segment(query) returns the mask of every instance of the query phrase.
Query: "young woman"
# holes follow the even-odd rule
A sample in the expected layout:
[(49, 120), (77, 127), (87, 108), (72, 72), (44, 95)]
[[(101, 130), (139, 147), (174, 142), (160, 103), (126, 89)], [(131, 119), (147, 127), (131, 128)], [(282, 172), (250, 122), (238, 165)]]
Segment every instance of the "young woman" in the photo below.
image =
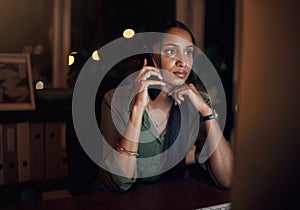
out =
[[(196, 152), (198, 156), (205, 141), (207, 143), (210, 156), (205, 163), (218, 185), (225, 187), (230, 187), (233, 167), (233, 152), (223, 135), (211, 105), (208, 95), (198, 90), (195, 84), (190, 82), (193, 74), (192, 69), (194, 62), (195, 40), (189, 29), (182, 22), (174, 21), (165, 25), (159, 32), (167, 34), (152, 46), (160, 53), (153, 53), (151, 57), (155, 66), (148, 66), (150, 60), (144, 59), (142, 68), (135, 75), (133, 90), (124, 89), (112, 90), (105, 94), (102, 105), (101, 126), (101, 131), (105, 139), (114, 150), (104, 155), (103, 164), (107, 170), (101, 168), (101, 177), (104, 186), (118, 190), (128, 190), (134, 183), (143, 182), (149, 182), (183, 178), (185, 170), (185, 155), (194, 143), (197, 148)], [(157, 98), (152, 100), (149, 96), (149, 90), (154, 85), (162, 87), (162, 91), (158, 94)], [(134, 97), (130, 97), (130, 93), (134, 93)]]

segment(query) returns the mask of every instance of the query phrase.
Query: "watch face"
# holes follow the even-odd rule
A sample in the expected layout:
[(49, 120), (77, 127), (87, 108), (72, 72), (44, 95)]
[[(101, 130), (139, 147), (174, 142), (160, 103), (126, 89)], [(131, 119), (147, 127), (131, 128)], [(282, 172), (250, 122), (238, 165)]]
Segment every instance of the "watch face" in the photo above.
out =
[(216, 110), (213, 110), (213, 114), (215, 115), (215, 118), (218, 118), (218, 114)]

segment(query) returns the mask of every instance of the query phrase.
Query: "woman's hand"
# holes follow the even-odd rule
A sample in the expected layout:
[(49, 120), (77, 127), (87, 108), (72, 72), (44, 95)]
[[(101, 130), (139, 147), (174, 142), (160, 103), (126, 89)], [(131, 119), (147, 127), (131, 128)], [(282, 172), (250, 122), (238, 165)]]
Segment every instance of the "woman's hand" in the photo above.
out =
[(175, 105), (180, 104), (185, 100), (185, 96), (187, 96), (190, 101), (195, 108), (196, 109), (200, 112), (202, 116), (206, 116), (207, 115), (212, 114), (212, 110), (209, 106), (201, 96), (198, 91), (196, 87), (192, 84), (189, 84), (175, 89), (170, 92), (169, 95), (172, 95), (174, 99)]
[[(155, 67), (149, 66), (147, 66), (147, 59), (144, 59), (143, 67), (142, 68), (139, 72), (138, 75), (135, 80), (136, 87), (137, 93), (135, 100), (135, 105), (143, 109), (148, 105), (149, 101), (148, 89), (149, 85), (165, 85), (165, 83), (161, 80), (163, 80), (163, 77), (162, 77), (159, 69)], [(147, 80), (150, 76), (155, 76), (162, 81), (155, 80)]]
[[(209, 160), (209, 165), (213, 174), (217, 181), (221, 186), (229, 188), (231, 185), (232, 179), (233, 157), (233, 153), (224, 136), (221, 130), (217, 121), (213, 120), (205, 121), (205, 126), (207, 135), (208, 147), (206, 147), (210, 149), (209, 154), (211, 154)], [(177, 88), (169, 93), (169, 95), (172, 95), (176, 104), (181, 104), (187, 97), (193, 106), (200, 112), (202, 116), (206, 116), (213, 113), (212, 109), (209, 106), (201, 96), (196, 88), (193, 84), (189, 84)]]

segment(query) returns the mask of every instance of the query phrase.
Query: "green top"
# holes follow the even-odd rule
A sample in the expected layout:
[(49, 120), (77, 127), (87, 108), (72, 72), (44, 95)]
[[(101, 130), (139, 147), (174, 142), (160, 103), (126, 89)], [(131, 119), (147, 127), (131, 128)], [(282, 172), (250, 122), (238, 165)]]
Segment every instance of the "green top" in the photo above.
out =
[(156, 139), (154, 141), (148, 140), (151, 142), (141, 143), (140, 143), (138, 151), (139, 155), (139, 158), (145, 158), (154, 156), (159, 154), (163, 151), (164, 141), (165, 143), (166, 130), (165, 130), (159, 135), (156, 129), (152, 129), (155, 128), (147, 112), (145, 111), (143, 115), (143, 119), (142, 126), (141, 130), (143, 131), (148, 130), (152, 134), (151, 138), (152, 137)]
[[(106, 93), (103, 100), (102, 107), (101, 124), (100, 128), (104, 138), (111, 147), (108, 152), (105, 150), (100, 170), (102, 179), (110, 186), (111, 186), (118, 190), (126, 190), (130, 188), (132, 184), (136, 182), (136, 178), (143, 178), (148, 181), (152, 181), (158, 179), (161, 173), (167, 170), (163, 167), (170, 161), (170, 167), (177, 165), (175, 164), (172, 165), (172, 161), (177, 163), (182, 160), (194, 144), (199, 148), (200, 152), (206, 137), (204, 125), (200, 121), (199, 113), (194, 111), (194, 114), (184, 117), (188, 120), (181, 123), (187, 125), (188, 131), (182, 136), (187, 136), (181, 142), (176, 140), (170, 148), (176, 148), (170, 152), (172, 156), (164, 156), (169, 152), (163, 152), (166, 135), (166, 130), (159, 135), (146, 110), (143, 114), (143, 119), (142, 123), (138, 153), (137, 164), (135, 174), (135, 178), (131, 179), (126, 178), (122, 169), (117, 161), (114, 148), (121, 138), (121, 133), (124, 133), (130, 116), (130, 112), (135, 93), (131, 90), (132, 86), (125, 86), (120, 88), (112, 90)], [(206, 101), (210, 104), (209, 95), (201, 93)]]

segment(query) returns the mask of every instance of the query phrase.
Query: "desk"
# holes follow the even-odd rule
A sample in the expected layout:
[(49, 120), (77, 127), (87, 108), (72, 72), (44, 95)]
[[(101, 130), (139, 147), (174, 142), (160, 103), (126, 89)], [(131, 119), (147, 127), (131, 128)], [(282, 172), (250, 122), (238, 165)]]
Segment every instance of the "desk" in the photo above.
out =
[(196, 181), (194, 180), (180, 180), (154, 184), (145, 185), (141, 185), (134, 187), (128, 191), (123, 193), (119, 192), (103, 192), (60, 199), (12, 206), (3, 209), (41, 210), (39, 209), (48, 210), (60, 210), (58, 209), (67, 210), (81, 210), (86, 209), (90, 210), (103, 209), (128, 209), (133, 210), (138, 209), (160, 210), (173, 209), (188, 210), (230, 201), (229, 192), (217, 189)]

